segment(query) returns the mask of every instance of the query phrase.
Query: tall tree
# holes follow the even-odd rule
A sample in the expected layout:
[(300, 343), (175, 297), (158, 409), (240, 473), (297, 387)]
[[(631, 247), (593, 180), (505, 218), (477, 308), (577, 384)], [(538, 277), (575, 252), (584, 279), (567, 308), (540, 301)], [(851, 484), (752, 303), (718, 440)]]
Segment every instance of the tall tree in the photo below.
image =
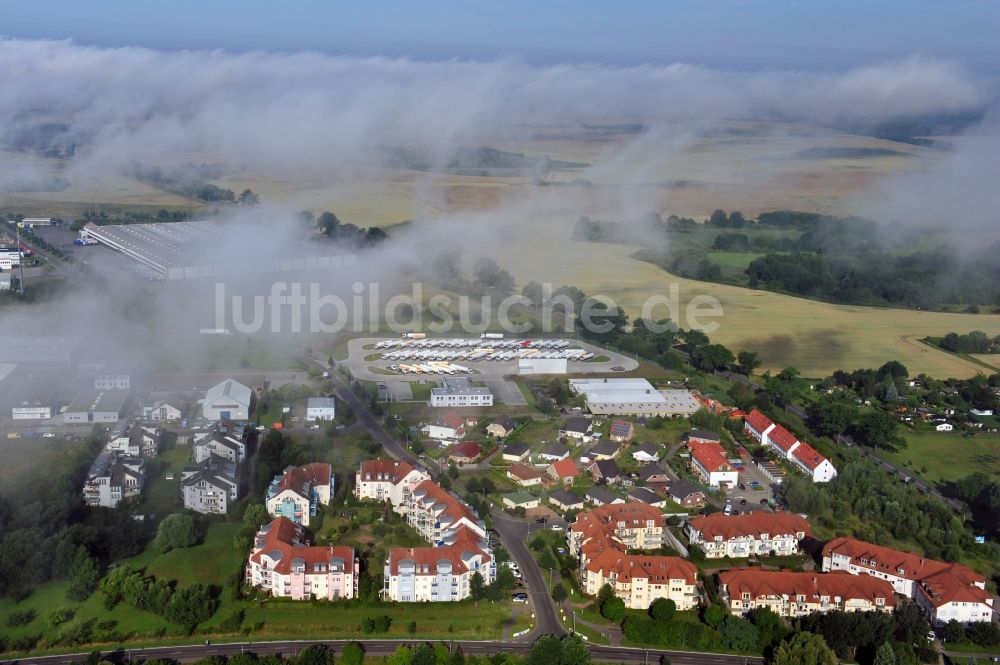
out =
[(828, 647), (821, 636), (807, 632), (796, 633), (789, 641), (781, 644), (775, 649), (772, 660), (773, 665), (838, 665), (838, 659), (833, 650)]
[(746, 375), (750, 375), (753, 371), (761, 365), (761, 361), (756, 352), (746, 351), (740, 351), (737, 355), (737, 363), (740, 372)]

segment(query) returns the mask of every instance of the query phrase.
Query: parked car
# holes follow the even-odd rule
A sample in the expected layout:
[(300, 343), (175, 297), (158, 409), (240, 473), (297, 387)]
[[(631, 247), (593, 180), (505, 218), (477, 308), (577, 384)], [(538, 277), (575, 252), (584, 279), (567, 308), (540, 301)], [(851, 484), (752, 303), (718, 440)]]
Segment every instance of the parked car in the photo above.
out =
[(559, 524), (552, 524), (551, 526), (551, 530), (556, 531), (562, 531), (563, 527)]
[(512, 601), (516, 603), (528, 603), (528, 597), (526, 593), (518, 593), (512, 595)]

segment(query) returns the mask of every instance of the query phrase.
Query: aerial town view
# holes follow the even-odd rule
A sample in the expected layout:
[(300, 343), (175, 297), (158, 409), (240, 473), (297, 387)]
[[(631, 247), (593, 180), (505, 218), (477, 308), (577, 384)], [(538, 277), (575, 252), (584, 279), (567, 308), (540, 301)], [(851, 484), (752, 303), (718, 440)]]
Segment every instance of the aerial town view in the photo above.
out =
[(28, 665), (591, 665), (965, 665), (1000, 661), (1000, 4), (976, 0), (846, 3), (746, 0), (635, 2), (157, 2), (0, 2), (0, 662)]

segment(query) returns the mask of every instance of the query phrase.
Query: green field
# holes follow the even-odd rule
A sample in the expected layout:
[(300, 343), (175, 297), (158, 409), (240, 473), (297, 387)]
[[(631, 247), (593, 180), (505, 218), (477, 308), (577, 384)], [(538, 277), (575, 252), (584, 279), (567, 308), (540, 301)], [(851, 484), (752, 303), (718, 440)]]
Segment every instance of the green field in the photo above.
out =
[(938, 432), (912, 432), (903, 432), (908, 444), (906, 449), (886, 456), (891, 460), (905, 465), (921, 477), (931, 482), (953, 481), (978, 471), (984, 472), (1000, 480), (1000, 434), (977, 434), (969, 438), (958, 433)]

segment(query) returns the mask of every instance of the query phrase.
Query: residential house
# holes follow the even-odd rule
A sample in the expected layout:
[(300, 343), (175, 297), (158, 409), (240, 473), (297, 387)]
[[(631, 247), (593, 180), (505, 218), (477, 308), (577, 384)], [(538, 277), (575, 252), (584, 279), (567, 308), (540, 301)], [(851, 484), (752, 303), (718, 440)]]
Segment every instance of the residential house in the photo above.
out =
[(937, 561), (920, 555), (873, 544), (848, 537), (838, 537), (827, 543), (822, 550), (822, 571), (843, 571), (855, 575), (876, 577), (892, 585), (895, 592), (915, 600), (937, 626), (954, 619), (964, 624), (992, 620), (995, 605), (994, 599), (986, 590), (986, 577), (961, 564)]
[(502, 496), (502, 501), (504, 506), (511, 509), (522, 508), (526, 510), (536, 508), (540, 505), (540, 499), (536, 496), (524, 491), (516, 491), (518, 492), (509, 493)]
[(554, 507), (563, 512), (574, 510), (581, 510), (584, 506), (584, 501), (579, 497), (569, 492), (562, 490), (558, 490), (549, 493), (548, 500)]
[(334, 397), (311, 397), (307, 399), (306, 418), (307, 422), (324, 421), (334, 421), (336, 414), (336, 402)]
[(621, 481), (622, 473), (614, 459), (606, 459), (593, 462), (586, 468), (595, 482), (609, 484), (613, 484)]
[(640, 464), (654, 464), (658, 463), (662, 454), (662, 450), (660, 446), (654, 443), (645, 443), (638, 446), (634, 447), (631, 454), (633, 459)]
[(685, 507), (689, 508), (703, 506), (706, 502), (706, 496), (701, 488), (685, 480), (675, 480), (670, 483), (668, 495), (673, 501)]
[(455, 444), (450, 450), (448, 456), (448, 460), (457, 464), (471, 464), (475, 462), (483, 452), (479, 443), (469, 442)]
[(535, 468), (522, 464), (515, 464), (507, 468), (506, 476), (522, 487), (535, 486), (541, 485), (545, 476), (544, 472)]
[(285, 516), (297, 524), (309, 526), (310, 518), (315, 516), (319, 505), (328, 505), (334, 493), (334, 478), (331, 465), (327, 463), (311, 463), (300, 467), (289, 466), (284, 472), (273, 479), (267, 492), (266, 505), (268, 512), (274, 517)]
[(691, 545), (701, 548), (708, 558), (740, 558), (754, 556), (792, 556), (800, 553), (800, 541), (811, 535), (811, 529), (806, 520), (793, 513), (774, 513), (759, 511), (738, 515), (729, 516), (719, 513), (695, 517), (688, 521), (686, 531)]
[(783, 427), (773, 422), (759, 411), (755, 409), (744, 419), (744, 432), (762, 444), (771, 447), (777, 454), (790, 462), (815, 482), (828, 482), (837, 475), (837, 471), (830, 461), (807, 444), (798, 440), (793, 434)]
[(702, 482), (712, 487), (733, 487), (737, 485), (738, 479), (738, 472), (728, 461), (725, 450), (720, 444), (708, 442), (704, 443), (689, 443), (691, 454), (691, 470), (698, 475)]
[(296, 600), (320, 599), (325, 600), (351, 599), (357, 597), (360, 566), (353, 547), (345, 546), (311, 546), (306, 543), (306, 537), (302, 526), (285, 517), (278, 517), (260, 529), (256, 534), (246, 570), (246, 582), (251, 586), (270, 593), (273, 597), (284, 597)]
[(559, 433), (562, 436), (586, 443), (591, 440), (592, 422), (590, 419), (578, 416), (569, 418), (565, 423)]
[(193, 455), (195, 462), (202, 462), (214, 456), (223, 458), (239, 464), (245, 459), (246, 447), (242, 440), (231, 435), (216, 431), (202, 436), (195, 440), (193, 447)]
[(721, 444), (722, 439), (719, 433), (712, 431), (700, 429), (693, 429), (683, 434), (681, 438), (682, 442), (687, 443), (693, 442), (698, 443), (717, 443)]
[(630, 500), (645, 503), (658, 508), (664, 508), (667, 504), (667, 499), (645, 487), (631, 489), (627, 495)]
[(89, 469), (82, 491), (83, 497), (87, 505), (114, 508), (122, 501), (137, 497), (141, 494), (146, 474), (145, 461), (140, 457), (134, 457), (104, 451), (99, 454)]
[(143, 411), (143, 415), (144, 419), (159, 422), (166, 422), (180, 420), (183, 414), (183, 406), (178, 402), (162, 401), (158, 401), (149, 406), (144, 406)]
[(530, 451), (530, 447), (527, 443), (517, 442), (505, 445), (502, 452), (502, 457), (503, 461), (516, 462), (523, 462), (528, 458)]
[(615, 441), (608, 439), (595, 444), (586, 454), (587, 461), (609, 460), (614, 459), (620, 451), (621, 444)]
[(498, 438), (504, 438), (510, 435), (515, 430), (515, 424), (512, 418), (506, 415), (501, 415), (494, 419), (494, 421), (487, 426), (486, 431), (488, 435)]
[(755, 568), (724, 570), (719, 574), (720, 592), (734, 614), (744, 614), (758, 608), (769, 608), (779, 616), (787, 618), (795, 618), (818, 612), (837, 611), (849, 612), (892, 611), (896, 603), (892, 587), (886, 582), (873, 578), (858, 579), (844, 573), (828, 573), (777, 571), (767, 571)]
[(613, 420), (610, 426), (609, 433), (609, 438), (613, 441), (621, 443), (626, 443), (632, 440), (635, 433), (634, 426), (631, 421), (623, 420)]
[(203, 514), (226, 514), (232, 502), (239, 499), (237, 469), (237, 463), (217, 457), (212, 457), (197, 464), (184, 467), (181, 476), (181, 491), (184, 507)]
[(639, 469), (638, 474), (640, 480), (648, 485), (670, 484), (671, 479), (663, 469), (655, 463), (645, 465)]
[(550, 464), (546, 469), (546, 474), (552, 479), (560, 482), (566, 485), (571, 485), (580, 472), (575, 462), (571, 459), (560, 459)]
[(565, 459), (569, 457), (570, 451), (566, 446), (560, 443), (552, 443), (540, 452), (536, 454), (536, 460), (551, 462)]
[(444, 414), (438, 419), (424, 429), (430, 438), (442, 442), (448, 442), (458, 440), (464, 437), (466, 424), (465, 420), (459, 415), (452, 411)]
[(585, 495), (586, 502), (596, 506), (603, 506), (613, 504), (622, 504), (626, 502), (622, 499), (614, 495), (604, 487), (596, 486), (588, 489)]
[(370, 499), (380, 502), (389, 501), (397, 512), (402, 513), (414, 488), (431, 477), (426, 472), (417, 469), (407, 462), (392, 460), (375, 459), (362, 461), (359, 470), (356, 475), (354, 493), (360, 499)]
[(954, 426), (949, 422), (945, 420), (933, 420), (932, 424), (935, 430), (941, 432), (950, 431), (954, 431)]
[(252, 399), (252, 389), (232, 379), (227, 379), (212, 387), (208, 390), (202, 404), (202, 412), (205, 419), (211, 421), (240, 420), (247, 420), (251, 409)]
[(138, 425), (130, 425), (125, 421), (119, 421), (109, 434), (109, 439), (105, 446), (106, 451), (135, 457), (142, 456), (155, 456), (158, 451), (158, 438), (154, 433), (147, 431)]

